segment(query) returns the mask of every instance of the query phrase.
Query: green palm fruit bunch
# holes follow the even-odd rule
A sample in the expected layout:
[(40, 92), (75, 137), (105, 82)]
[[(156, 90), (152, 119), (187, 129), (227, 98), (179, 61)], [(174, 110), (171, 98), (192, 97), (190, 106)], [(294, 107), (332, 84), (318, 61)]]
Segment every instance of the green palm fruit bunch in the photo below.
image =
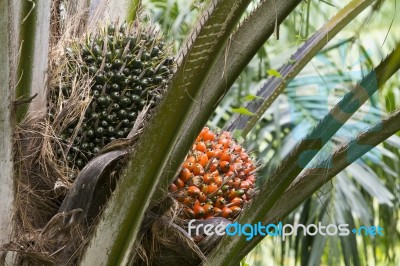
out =
[(69, 99), (73, 93), (73, 87), (74, 77), (86, 75), (90, 77), (90, 102), (86, 109), (83, 119), (76, 117), (64, 128), (60, 136), (61, 140), (69, 144), (66, 154), (66, 158), (70, 166), (76, 169), (82, 169), (87, 163), (92, 158), (106, 145), (116, 139), (127, 137), (133, 126), (139, 113), (146, 106), (154, 107), (160, 99), (173, 71), (174, 59), (169, 56), (170, 50), (164, 43), (159, 33), (152, 27), (142, 28), (136, 23), (119, 25), (112, 24), (97, 34), (89, 35), (84, 41), (66, 49), (67, 62), (62, 85), (56, 86), (50, 95), (52, 101), (57, 101), (61, 95), (62, 99)]

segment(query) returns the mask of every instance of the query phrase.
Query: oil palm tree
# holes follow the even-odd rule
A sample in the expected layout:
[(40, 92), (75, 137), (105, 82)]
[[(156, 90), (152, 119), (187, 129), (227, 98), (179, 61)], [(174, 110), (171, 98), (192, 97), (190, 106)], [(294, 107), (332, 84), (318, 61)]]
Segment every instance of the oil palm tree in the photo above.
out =
[[(77, 210), (86, 214), (95, 208), (97, 220), (88, 237), (88, 242), (80, 247), (84, 250), (77, 263), (85, 265), (130, 265), (137, 259), (137, 244), (147, 217), (160, 203), (167, 206), (167, 187), (173, 181), (180, 166), (196, 137), (241, 73), (273, 33), (279, 34), (279, 26), (302, 2), (298, 0), (280, 1), (262, 1), (240, 22), (251, 2), (247, 0), (217, 0), (205, 2), (199, 19), (180, 47), (176, 57), (177, 68), (160, 103), (154, 111), (138, 140), (127, 150), (129, 142), (113, 147), (91, 161), (81, 172), (63, 202), (59, 213), (49, 220), (54, 222), (60, 216), (66, 229), (78, 216), (73, 215)], [(0, 8), (3, 15), (0, 19), (4, 46), (0, 50), (2, 66), (0, 77), (3, 85), (1, 93), (7, 101), (1, 102), (2, 130), (2, 164), (1, 187), (5, 195), (1, 210), (1, 244), (10, 243), (13, 226), (14, 177), (19, 173), (14, 170), (12, 146), (14, 142), (12, 132), (26, 116), (38, 115), (46, 110), (46, 71), (48, 67), (48, 48), (58, 40), (54, 25), (63, 25), (72, 11), (84, 11), (82, 23), (75, 30), (79, 35), (96, 26), (96, 21), (100, 18), (108, 20), (132, 20), (136, 15), (139, 1), (91, 1), (80, 7), (76, 1), (55, 1), (51, 3), (37, 3), (30, 1), (16, 4), (9, 1), (1, 1)], [(335, 151), (318, 162), (312, 162), (316, 155), (338, 131), (389, 78), (394, 75), (400, 66), (400, 46), (395, 43), (393, 51), (378, 64), (345, 94), (341, 101), (322, 117), (317, 125), (307, 133), (268, 176), (267, 180), (261, 184), (257, 195), (236, 220), (240, 223), (274, 223), (284, 218), (319, 189), (356, 160), (376, 146), (400, 130), (398, 122), (399, 111), (395, 111), (362, 132), (356, 132), (348, 142), (334, 147)], [(231, 117), (225, 128), (244, 138), (255, 126), (283, 90), (334, 36), (366, 9), (377, 10), (383, 1), (363, 0), (353, 0), (305, 41), (278, 71), (270, 71), (270, 77), (246, 107), (237, 109), (238, 116)], [(193, 264), (226, 265), (237, 265), (263, 238), (259, 236), (247, 242), (245, 236), (230, 238), (226, 236), (213, 245), (211, 251), (194, 253)], [(115, 188), (111, 185), (102, 190), (98, 190), (98, 182), (111, 174), (110, 167), (129, 152), (129, 156)], [(70, 254), (72, 246), (60, 246), (48, 258), (47, 263), (62, 263), (57, 254)], [(33, 257), (22, 249), (16, 252), (23, 255)], [(12, 261), (8, 252), (2, 257)], [(44, 236), (42, 242), (51, 241)], [(72, 249), (73, 254), (77, 251), (75, 245)], [(84, 187), (94, 188), (88, 192)], [(87, 217), (80, 217), (79, 223)], [(311, 161), (313, 167), (307, 167)]]

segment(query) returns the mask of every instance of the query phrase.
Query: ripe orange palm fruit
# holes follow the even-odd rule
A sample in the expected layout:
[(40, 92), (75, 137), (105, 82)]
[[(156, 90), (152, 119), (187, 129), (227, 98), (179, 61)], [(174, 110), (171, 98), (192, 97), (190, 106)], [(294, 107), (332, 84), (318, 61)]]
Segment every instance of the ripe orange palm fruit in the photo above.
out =
[(254, 194), (254, 188), (256, 180), (255, 174), (256, 166), (251, 157), (246, 153), (245, 149), (232, 138), (229, 132), (224, 131), (218, 134), (214, 133), (206, 126), (200, 133), (187, 156), (175, 181), (171, 184), (169, 189), (172, 194), (183, 206), (182, 216), (186, 218), (207, 219), (215, 217), (223, 217), (232, 220), (236, 218), (243, 208), (251, 199)]

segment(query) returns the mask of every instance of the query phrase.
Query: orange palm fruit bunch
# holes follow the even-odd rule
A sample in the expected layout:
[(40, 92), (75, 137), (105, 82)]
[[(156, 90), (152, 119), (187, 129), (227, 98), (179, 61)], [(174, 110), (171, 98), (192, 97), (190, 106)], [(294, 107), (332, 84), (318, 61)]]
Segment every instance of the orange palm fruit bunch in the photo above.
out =
[(246, 153), (245, 149), (232, 138), (229, 132), (224, 131), (218, 134), (214, 133), (206, 126), (200, 133), (187, 156), (175, 181), (169, 186), (169, 190), (172, 194), (183, 206), (182, 216), (185, 218), (206, 219), (217, 217), (222, 217), (232, 220), (236, 218), (244, 207), (251, 199), (254, 195), (256, 178), (255, 176), (256, 166), (251, 157)]

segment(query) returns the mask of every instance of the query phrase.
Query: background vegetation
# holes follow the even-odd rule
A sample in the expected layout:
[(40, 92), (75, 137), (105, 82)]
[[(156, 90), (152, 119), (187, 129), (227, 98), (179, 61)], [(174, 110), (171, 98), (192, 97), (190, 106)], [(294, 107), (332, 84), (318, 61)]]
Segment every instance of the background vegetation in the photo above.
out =
[[(354, 239), (334, 237), (294, 237), (284, 242), (276, 238), (266, 238), (243, 260), (243, 264), (256, 265), (291, 265), (301, 262), (305, 265), (338, 265), (349, 260), (354, 254), (361, 264), (396, 265), (400, 260), (398, 255), (400, 235), (399, 217), (400, 191), (399, 180), (400, 138), (395, 135), (351, 165), (331, 182), (322, 188), (285, 219), (285, 223), (301, 222), (306, 224), (321, 221), (329, 224), (344, 222), (359, 225), (368, 225), (379, 224), (385, 228), (386, 236), (373, 238), (358, 236)], [(279, 163), (318, 122), (328, 111), (350, 88), (387, 54), (400, 37), (396, 32), (400, 32), (400, 19), (396, 14), (398, 8), (395, 1), (383, 1), (370, 10), (366, 10), (339, 33), (289, 84), (285, 91), (274, 103), (244, 140), (246, 144), (263, 166), (259, 173), (261, 184), (274, 171)], [(274, 70), (278, 69), (297, 48), (330, 18), (348, 3), (348, 1), (309, 1), (301, 4), (279, 28), (279, 39), (275, 35), (263, 46), (245, 69), (209, 120), (208, 125), (215, 128), (224, 128), (238, 109), (254, 98), (255, 94)], [(377, 122), (382, 116), (400, 108), (400, 95), (399, 74), (397, 73), (334, 137), (317, 158), (329, 154), (333, 148), (348, 141), (352, 135)], [(164, 30), (166, 37), (173, 41), (177, 50), (198, 18), (204, 1), (165, 1), (147, 0), (143, 3), (151, 18)], [(256, 5), (255, 0), (249, 10)], [(349, 251), (343, 253), (343, 247)]]

